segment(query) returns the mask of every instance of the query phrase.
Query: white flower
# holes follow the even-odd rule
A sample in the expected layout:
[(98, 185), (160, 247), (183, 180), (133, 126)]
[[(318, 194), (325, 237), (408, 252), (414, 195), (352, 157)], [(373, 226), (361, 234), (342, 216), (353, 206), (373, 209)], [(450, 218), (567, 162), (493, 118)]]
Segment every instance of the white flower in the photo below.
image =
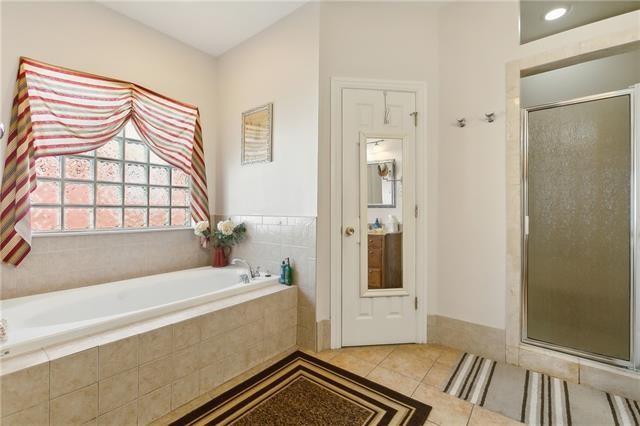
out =
[(201, 221), (196, 224), (194, 230), (195, 235), (200, 236), (204, 236), (204, 232), (209, 228), (209, 223), (206, 219), (205, 221)]
[(228, 236), (233, 234), (235, 227), (234, 223), (230, 220), (225, 220), (227, 221), (220, 221), (217, 225), (217, 229), (223, 234)]

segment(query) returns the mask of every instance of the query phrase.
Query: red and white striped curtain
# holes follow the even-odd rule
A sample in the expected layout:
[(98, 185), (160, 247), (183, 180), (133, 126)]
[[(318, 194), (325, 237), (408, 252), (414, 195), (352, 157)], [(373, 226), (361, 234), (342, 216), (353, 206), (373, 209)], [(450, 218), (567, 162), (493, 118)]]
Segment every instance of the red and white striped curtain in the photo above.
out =
[(66, 69), (21, 57), (12, 109), (0, 198), (0, 255), (3, 262), (18, 265), (30, 251), (31, 234), (29, 194), (36, 189), (35, 160), (41, 157), (83, 153), (96, 149), (110, 141), (130, 119), (153, 153), (191, 176), (191, 213), (196, 221), (209, 220), (207, 189), (199, 112), (196, 107), (172, 100), (135, 84)]

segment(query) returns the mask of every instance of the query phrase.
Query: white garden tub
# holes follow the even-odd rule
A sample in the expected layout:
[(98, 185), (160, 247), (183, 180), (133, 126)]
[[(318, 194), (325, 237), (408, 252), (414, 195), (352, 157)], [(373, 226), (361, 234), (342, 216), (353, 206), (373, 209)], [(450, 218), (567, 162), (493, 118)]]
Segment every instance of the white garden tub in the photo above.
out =
[(8, 338), (0, 343), (0, 357), (12, 356), (139, 321), (268, 286), (277, 285), (278, 276), (258, 278), (247, 284), (241, 283), (240, 275), (247, 272), (245, 268), (233, 267), (220, 268), (202, 267), (109, 283), (4, 300), (0, 302), (0, 317), (7, 321)]

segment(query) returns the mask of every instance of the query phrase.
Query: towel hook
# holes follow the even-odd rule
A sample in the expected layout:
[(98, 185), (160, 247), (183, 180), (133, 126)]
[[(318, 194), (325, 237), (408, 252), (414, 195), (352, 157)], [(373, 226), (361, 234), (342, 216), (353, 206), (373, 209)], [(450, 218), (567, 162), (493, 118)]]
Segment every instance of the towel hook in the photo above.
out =
[(462, 117), (464, 118), (461, 118), (457, 119), (457, 126), (461, 128), (466, 126), (466, 118)]
[(495, 121), (495, 113), (493, 112), (489, 112), (491, 113), (485, 113), (485, 120), (489, 123), (491, 123)]

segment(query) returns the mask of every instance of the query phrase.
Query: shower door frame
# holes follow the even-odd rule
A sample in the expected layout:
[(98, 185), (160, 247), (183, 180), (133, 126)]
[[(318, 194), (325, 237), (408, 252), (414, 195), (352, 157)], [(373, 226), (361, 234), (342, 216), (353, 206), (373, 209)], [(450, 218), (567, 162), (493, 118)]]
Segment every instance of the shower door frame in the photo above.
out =
[[(521, 289), (521, 342), (532, 345), (610, 364), (631, 369), (640, 369), (640, 337), (636, 335), (640, 327), (640, 293), (637, 289), (636, 280), (636, 271), (640, 270), (640, 251), (638, 246), (637, 227), (640, 222), (638, 207), (637, 203), (640, 199), (637, 168), (640, 164), (637, 128), (640, 124), (636, 115), (636, 109), (640, 110), (640, 84), (628, 88), (595, 95), (586, 96), (569, 100), (522, 108), (521, 113), (521, 183), (522, 187), (521, 206), (521, 248), (522, 252)], [(629, 246), (630, 250), (630, 354), (629, 361), (583, 351), (529, 338), (527, 329), (528, 243), (529, 228), (528, 217), (528, 113), (541, 110), (628, 95), (630, 103), (630, 155), (631, 159), (630, 188)]]

